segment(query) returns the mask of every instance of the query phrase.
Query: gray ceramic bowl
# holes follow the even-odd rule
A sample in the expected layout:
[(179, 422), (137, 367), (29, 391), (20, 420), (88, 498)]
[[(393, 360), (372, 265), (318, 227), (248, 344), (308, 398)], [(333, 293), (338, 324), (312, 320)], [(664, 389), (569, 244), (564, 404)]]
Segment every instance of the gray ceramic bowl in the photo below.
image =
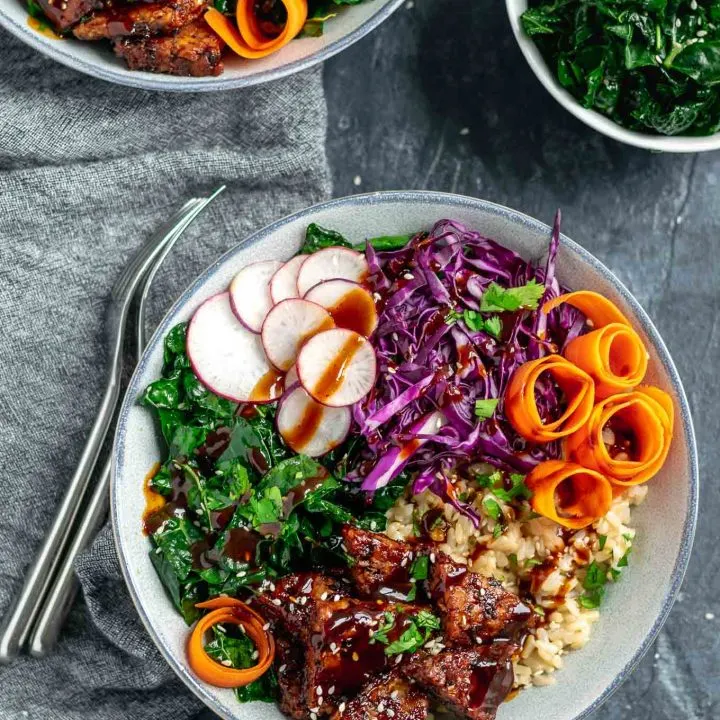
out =
[(720, 149), (720, 132), (707, 136), (691, 136), (687, 135), (667, 136), (649, 134), (624, 128), (600, 113), (583, 107), (557, 80), (554, 72), (549, 68), (532, 38), (526, 35), (522, 28), (521, 17), (528, 6), (528, 0), (506, 0), (506, 7), (514, 35), (523, 54), (534, 74), (556, 101), (586, 125), (616, 140), (634, 146), (655, 151), (679, 153), (693, 153)]
[(115, 56), (107, 43), (91, 43), (72, 40), (58, 40), (46, 37), (29, 27), (26, 7), (21, 0), (6, 0), (0, 4), (0, 24), (24, 42), (57, 61), (86, 74), (115, 83), (152, 90), (177, 91), (181, 92), (223, 90), (250, 86), (274, 80), (308, 68), (325, 60), (349, 46), (374, 29), (402, 4), (403, 0), (370, 0), (354, 6), (342, 8), (338, 15), (326, 24), (326, 31), (322, 37), (295, 40), (273, 55), (257, 60), (247, 61), (226, 52), (226, 70), (221, 76), (200, 78), (180, 77), (128, 70), (123, 61)]
[[(123, 570), (139, 614), (163, 655), (189, 688), (220, 716), (237, 720), (281, 720), (281, 713), (271, 704), (238, 705), (231, 692), (206, 685), (195, 678), (186, 665), (185, 646), (188, 629), (167, 598), (148, 558), (149, 542), (142, 534), (143, 478), (162, 452), (150, 413), (135, 403), (143, 388), (161, 373), (163, 336), (175, 323), (188, 319), (203, 300), (225, 288), (234, 274), (247, 263), (270, 258), (287, 259), (297, 251), (307, 225), (312, 222), (338, 230), (355, 240), (381, 235), (403, 234), (430, 227), (439, 218), (454, 218), (513, 248), (528, 258), (539, 258), (546, 250), (550, 230), (546, 225), (510, 209), (477, 199), (426, 192), (402, 192), (361, 195), (329, 202), (290, 216), (252, 235), (223, 256), (187, 289), (159, 326), (133, 376), (120, 415), (114, 447), (112, 497), (112, 519)], [(675, 366), (653, 324), (637, 302), (608, 269), (580, 246), (563, 236), (558, 265), (559, 279), (570, 287), (597, 290), (616, 302), (633, 322), (650, 351), (649, 381), (667, 390), (673, 396), (677, 413), (676, 433), (664, 470), (651, 481), (647, 501), (635, 510), (633, 524), (639, 529), (630, 567), (618, 584), (612, 587), (590, 641), (584, 649), (567, 655), (565, 668), (557, 673), (557, 685), (528, 690), (500, 709), (499, 720), (534, 720), (538, 717), (572, 720), (586, 717), (621, 684), (651, 644), (667, 616), (682, 581), (693, 538), (697, 510), (698, 474), (694, 435), (686, 398)]]

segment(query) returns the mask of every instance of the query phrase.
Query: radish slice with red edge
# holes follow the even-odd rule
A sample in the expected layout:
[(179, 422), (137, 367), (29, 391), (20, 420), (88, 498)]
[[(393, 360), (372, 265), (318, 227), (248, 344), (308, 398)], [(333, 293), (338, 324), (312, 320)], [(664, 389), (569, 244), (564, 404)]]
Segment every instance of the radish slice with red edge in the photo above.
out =
[(336, 327), (352, 330), (369, 338), (378, 325), (378, 316), (374, 300), (370, 292), (357, 283), (343, 279), (332, 279), (321, 283), (311, 288), (305, 296), (305, 299), (316, 303), (327, 309), (335, 322)]
[(285, 394), (279, 405), (277, 416), (278, 431), (287, 445), (297, 453), (302, 453), (311, 457), (316, 457), (326, 454), (343, 442), (350, 429), (352, 418), (351, 410), (347, 407), (327, 407), (313, 400), (300, 385), (296, 385)]
[(188, 326), (186, 348), (191, 367), (202, 384), (213, 393), (236, 402), (269, 402), (276, 399), (282, 392), (282, 377), (269, 363), (258, 335), (251, 332), (238, 321), (231, 308), (229, 293), (225, 292), (209, 298), (197, 309)]
[(369, 274), (369, 266), (363, 253), (342, 247), (329, 247), (318, 251), (307, 257), (300, 269), (297, 280), (299, 294), (303, 298), (307, 292), (316, 285), (327, 280), (340, 278), (356, 282), (363, 282)]
[(248, 265), (239, 272), (232, 281), (229, 288), (232, 310), (243, 325), (253, 333), (260, 333), (264, 320), (273, 304), (270, 294), (270, 281), (274, 274), (282, 267), (283, 263), (276, 261), (263, 261)]
[(299, 292), (297, 286), (297, 279), (300, 268), (308, 256), (306, 255), (297, 255), (285, 263), (275, 272), (270, 282), (270, 293), (273, 304), (277, 304), (286, 299), (299, 297)]
[(325, 405), (336, 407), (352, 405), (369, 393), (375, 383), (377, 367), (376, 355), (371, 343), (362, 335), (346, 329), (333, 329), (317, 334), (306, 342), (300, 351), (297, 361), (298, 376), (302, 385), (312, 398)]
[(372, 492), (385, 486), (398, 475), (414, 454), (435, 434), (446, 424), (447, 420), (442, 412), (434, 411), (423, 417), (410, 427), (407, 434), (414, 437), (403, 444), (392, 448), (380, 458), (375, 466), (365, 478), (362, 485), (362, 490)]
[(285, 376), (285, 390), (289, 389), (293, 385), (299, 383), (299, 377), (297, 372), (297, 368), (294, 363), (291, 368), (287, 372)]
[(334, 327), (334, 322), (328, 312), (319, 305), (299, 298), (283, 300), (273, 307), (268, 314), (262, 328), (262, 343), (268, 358), (273, 365), (283, 371), (287, 371), (294, 365), (301, 348), (306, 341), (318, 333)]

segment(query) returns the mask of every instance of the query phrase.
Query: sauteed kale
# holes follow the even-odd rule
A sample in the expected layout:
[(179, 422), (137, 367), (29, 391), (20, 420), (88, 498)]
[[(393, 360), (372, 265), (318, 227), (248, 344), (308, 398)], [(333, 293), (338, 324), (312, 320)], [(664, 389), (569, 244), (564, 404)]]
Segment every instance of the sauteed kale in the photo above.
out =
[(715, 0), (531, 0), (522, 20), (524, 31), (532, 37), (560, 83), (585, 107), (603, 113), (622, 126), (635, 130), (666, 135), (708, 135), (720, 131), (720, 96), (717, 89), (720, 78), (720, 4)]
[(263, 580), (305, 568), (347, 565), (341, 546), (340, 525), (348, 522), (377, 532), (385, 528), (385, 511), (396, 501), (408, 479), (403, 477), (376, 494), (369, 504), (350, 484), (340, 483), (361, 447), (356, 437), (325, 457), (323, 465), (304, 455), (289, 455), (274, 427), (274, 406), (242, 407), (221, 398), (204, 389), (191, 369), (185, 350), (185, 323), (172, 328), (165, 341), (163, 376), (147, 388), (140, 401), (155, 410), (167, 448), (167, 458), (148, 484), (152, 490), (164, 496), (168, 503), (145, 518), (145, 526), (152, 542), (151, 559), (177, 609), (190, 625), (200, 614), (194, 603), (222, 593), (235, 595), (239, 589), (255, 586)]

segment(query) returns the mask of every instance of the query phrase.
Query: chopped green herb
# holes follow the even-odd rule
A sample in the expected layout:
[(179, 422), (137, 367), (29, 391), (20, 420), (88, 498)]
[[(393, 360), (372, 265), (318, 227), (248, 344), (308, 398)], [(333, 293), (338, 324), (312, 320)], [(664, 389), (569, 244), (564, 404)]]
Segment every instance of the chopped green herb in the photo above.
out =
[(523, 286), (505, 289), (493, 282), (482, 295), (480, 308), (480, 312), (512, 312), (522, 309), (536, 309), (545, 291), (545, 287), (533, 279)]
[(429, 575), (429, 560), (428, 556), (423, 555), (417, 557), (414, 561), (411, 567), (410, 572), (411, 577), (415, 580), (426, 580)]
[(540, 559), (534, 558), (529, 558), (525, 560), (524, 565), (527, 568), (531, 568), (535, 566), (542, 565), (542, 561)]
[(395, 627), (395, 616), (390, 612), (386, 612), (384, 615), (384, 619), (378, 627), (372, 634), (370, 641), (371, 644), (378, 642), (388, 645), (390, 641), (387, 634)]
[(624, 555), (621, 557), (617, 564), (618, 569), (619, 568), (626, 567), (628, 566), (628, 559), (631, 552), (632, 548), (628, 548)]
[(498, 399), (483, 399), (475, 401), (475, 416), (482, 420), (491, 418), (495, 412), (499, 401)]
[(599, 546), (599, 550), (603, 550), (606, 544), (607, 540), (607, 535), (598, 534)]
[(503, 517), (502, 509), (501, 508), (497, 501), (490, 497), (485, 497), (482, 504), (487, 515), (499, 523)]
[(500, 523), (496, 524), (493, 530), (493, 538), (496, 539), (500, 537), (502, 535), (503, 531), (503, 527)]

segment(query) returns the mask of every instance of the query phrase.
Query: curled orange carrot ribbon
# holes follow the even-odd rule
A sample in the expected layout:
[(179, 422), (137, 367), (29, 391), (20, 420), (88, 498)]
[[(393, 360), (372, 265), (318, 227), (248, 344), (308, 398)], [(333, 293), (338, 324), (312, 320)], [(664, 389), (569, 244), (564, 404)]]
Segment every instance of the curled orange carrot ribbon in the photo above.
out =
[(611, 506), (613, 494), (610, 482), (600, 473), (574, 463), (558, 460), (550, 460), (541, 463), (528, 474), (525, 480), (527, 487), (533, 491), (531, 506), (535, 512), (569, 529), (582, 529), (606, 514)]
[[(198, 621), (189, 638), (187, 648), (187, 654), (190, 666), (197, 676), (204, 681), (215, 686), (229, 688), (245, 686), (261, 677), (271, 666), (275, 653), (274, 637), (265, 630), (265, 620), (257, 613), (239, 600), (228, 597), (218, 597), (195, 605), (195, 607), (212, 610)], [(204, 646), (204, 636), (209, 629), (220, 623), (228, 623), (242, 626), (248, 636), (254, 642), (258, 655), (257, 664), (251, 668), (243, 669), (228, 667), (217, 662), (208, 655)]]
[(643, 343), (626, 318), (614, 304), (598, 293), (587, 291), (579, 291), (559, 296), (544, 304), (542, 311), (546, 313), (566, 302), (583, 312), (594, 330), (571, 341), (565, 349), (564, 356), (589, 374), (595, 382), (595, 393), (598, 398), (604, 398), (618, 392), (629, 391), (641, 383), (647, 371), (648, 355)]
[(247, 59), (261, 58), (275, 52), (287, 44), (299, 34), (306, 21), (308, 12), (307, 0), (282, 0), (287, 12), (287, 18), (284, 28), (276, 38), (270, 38), (263, 34), (254, 12), (254, 0), (238, 0), (236, 11), (237, 26), (226, 16), (214, 8), (209, 8), (204, 15), (205, 20), (236, 54)]
[[(594, 386), (592, 378), (585, 372), (558, 354), (549, 356), (525, 363), (516, 370), (511, 378), (505, 396), (505, 411), (510, 422), (518, 433), (531, 442), (549, 442), (569, 435), (579, 430), (587, 421), (591, 414), (594, 402)], [(538, 411), (535, 394), (535, 386), (543, 373), (547, 373), (563, 392), (567, 405), (561, 415), (553, 421), (544, 423)]]
[(659, 472), (668, 454), (673, 433), (674, 411), (671, 398), (662, 390), (649, 386), (641, 386), (632, 392), (615, 395), (605, 399), (596, 405), (587, 424), (566, 439), (566, 454), (572, 460), (604, 474), (614, 486), (620, 489), (646, 482)]

